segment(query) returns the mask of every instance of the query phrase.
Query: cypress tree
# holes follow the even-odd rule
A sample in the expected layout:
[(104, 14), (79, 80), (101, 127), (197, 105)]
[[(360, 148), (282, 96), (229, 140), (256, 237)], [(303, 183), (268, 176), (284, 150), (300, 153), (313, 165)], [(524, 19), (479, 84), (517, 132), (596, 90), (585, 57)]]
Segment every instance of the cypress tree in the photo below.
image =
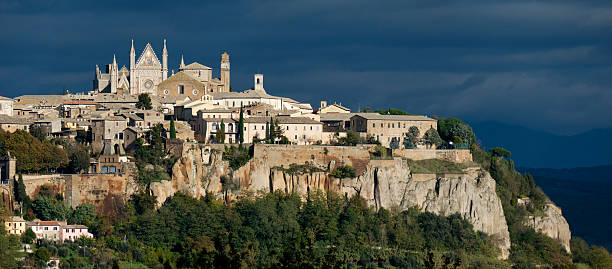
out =
[(170, 138), (172, 139), (176, 139), (176, 132), (174, 120), (174, 117), (172, 117), (170, 123)]
[(238, 139), (240, 144), (242, 144), (244, 141), (244, 123), (243, 110), (241, 106), (240, 112), (238, 126)]

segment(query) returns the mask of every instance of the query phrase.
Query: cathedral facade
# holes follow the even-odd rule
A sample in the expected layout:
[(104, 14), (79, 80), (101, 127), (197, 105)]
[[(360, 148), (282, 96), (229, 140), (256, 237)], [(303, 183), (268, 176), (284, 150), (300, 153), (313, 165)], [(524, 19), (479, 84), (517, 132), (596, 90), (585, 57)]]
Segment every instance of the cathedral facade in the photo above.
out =
[(129, 69), (124, 66), (119, 69), (114, 55), (112, 64), (107, 65), (103, 73), (96, 64), (95, 76), (93, 82), (93, 91), (103, 93), (125, 93), (133, 95), (144, 93), (162, 96), (183, 96), (191, 99), (201, 97), (204, 93), (221, 92), (230, 92), (230, 68), (229, 55), (224, 52), (221, 57), (220, 78), (212, 78), (212, 68), (194, 62), (185, 66), (182, 56), (178, 73), (168, 77), (168, 55), (165, 39), (163, 43), (162, 57), (160, 61), (149, 42), (148, 42), (137, 61), (134, 45), (132, 40)]

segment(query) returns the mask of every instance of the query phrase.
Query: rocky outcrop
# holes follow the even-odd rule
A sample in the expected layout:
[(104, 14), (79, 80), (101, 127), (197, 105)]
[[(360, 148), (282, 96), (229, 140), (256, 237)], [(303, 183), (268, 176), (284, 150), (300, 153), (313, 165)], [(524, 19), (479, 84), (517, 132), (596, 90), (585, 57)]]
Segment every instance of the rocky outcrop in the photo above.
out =
[(551, 203), (546, 205), (543, 210), (543, 216), (530, 216), (526, 222), (527, 226), (534, 228), (538, 232), (542, 233), (558, 241), (566, 250), (569, 254), (571, 252), (570, 245), (571, 233), (569, 227), (569, 225), (566, 220), (562, 215), (562, 209)]
[(182, 192), (193, 197), (198, 198), (206, 195), (206, 193), (211, 193), (217, 195), (217, 198), (223, 198), (223, 187), (220, 179), (231, 172), (227, 163), (222, 161), (222, 152), (210, 146), (204, 146), (193, 143), (183, 145), (181, 156), (172, 168), (172, 180), (151, 183), (150, 189), (157, 199), (158, 205), (163, 204), (167, 198), (172, 196), (177, 192)]
[(460, 214), (473, 225), (474, 229), (489, 234), (500, 251), (500, 258), (508, 258), (510, 246), (510, 238), (502, 206), (495, 190), (495, 182), (487, 172), (479, 169), (471, 169), (460, 177), (447, 177), (441, 176), (428, 180), (413, 180), (409, 166), (405, 160), (397, 158), (393, 160), (370, 161), (364, 172), (358, 178), (341, 180), (329, 177), (327, 172), (320, 172), (300, 174), (289, 174), (281, 170), (273, 169), (268, 175), (268, 180), (264, 180), (265, 176), (250, 179), (260, 183), (255, 186), (265, 186), (271, 190), (280, 190), (291, 192), (305, 193), (313, 189), (330, 190), (344, 193), (348, 196), (360, 195), (371, 205), (387, 208), (398, 206), (402, 209), (417, 207), (425, 211), (443, 215)]
[[(386, 160), (370, 160), (368, 147), (345, 147), (257, 145), (254, 150), (254, 156), (246, 165), (233, 172), (226, 161), (222, 160), (222, 145), (201, 145), (187, 142), (183, 147), (181, 156), (172, 170), (172, 180), (151, 184), (151, 190), (157, 198), (159, 206), (176, 192), (182, 192), (197, 198), (209, 193), (228, 202), (242, 192), (273, 191), (295, 192), (305, 194), (312, 190), (334, 191), (349, 196), (358, 195), (364, 198), (371, 206), (388, 208), (398, 206), (402, 209), (417, 207), (424, 211), (443, 215), (460, 214), (473, 225), (474, 229), (489, 234), (500, 251), (500, 258), (507, 258), (509, 254), (510, 242), (508, 229), (500, 199), (496, 193), (496, 183), (488, 172), (477, 167), (466, 169), (463, 173), (447, 174), (413, 174), (406, 160), (401, 158)], [(534, 217), (529, 220), (531, 227), (560, 241), (569, 252), (569, 240), (571, 236), (567, 223), (555, 206), (547, 206), (544, 217)], [(356, 168), (358, 177), (349, 179), (338, 179), (329, 176), (330, 171), (340, 164), (347, 164)], [(290, 165), (300, 165), (297, 169)]]

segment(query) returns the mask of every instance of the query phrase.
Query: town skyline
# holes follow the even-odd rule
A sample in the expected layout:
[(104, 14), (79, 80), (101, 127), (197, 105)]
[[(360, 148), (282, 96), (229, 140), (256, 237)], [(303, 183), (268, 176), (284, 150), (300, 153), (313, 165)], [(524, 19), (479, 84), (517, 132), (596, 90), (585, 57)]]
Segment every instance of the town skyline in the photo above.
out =
[[(244, 90), (250, 88), (252, 73), (266, 73), (268, 89), (273, 93), (316, 105), (321, 100), (336, 101), (355, 110), (369, 106), (377, 108), (394, 107), (415, 113), (457, 117), (471, 122), (496, 121), (559, 134), (573, 134), (598, 128), (609, 128), (612, 123), (605, 115), (612, 112), (611, 81), (608, 77), (611, 57), (609, 32), (612, 26), (606, 15), (611, 13), (610, 3), (598, 1), (577, 2), (573, 1), (532, 3), (521, 1), (502, 3), (466, 2), (461, 5), (434, 3), (421, 4), (401, 3), (345, 5), (341, 2), (331, 3), (292, 4), (272, 1), (260, 6), (247, 0), (232, 4), (203, 3), (169, 4), (165, 3), (120, 5), (111, 9), (100, 3), (72, 5), (68, 2), (54, 5), (10, 1), (1, 7), (2, 21), (15, 26), (0, 30), (7, 38), (0, 48), (8, 52), (0, 66), (4, 83), (0, 90), (0, 95), (12, 97), (24, 94), (50, 94), (65, 88), (84, 90), (90, 87), (93, 66), (107, 63), (115, 52), (120, 63), (128, 65), (129, 42), (133, 38), (139, 50), (149, 41), (158, 52), (164, 38), (168, 40), (169, 66), (176, 71), (182, 53), (189, 62), (197, 61), (206, 65), (217, 64), (219, 54), (226, 50), (232, 56), (233, 90)], [(162, 17), (162, 14), (182, 14), (181, 20), (150, 21), (145, 18)], [(132, 10), (131, 19), (124, 19), (128, 10)], [(199, 25), (202, 16), (209, 22)], [(507, 16), (492, 16), (502, 13)]]

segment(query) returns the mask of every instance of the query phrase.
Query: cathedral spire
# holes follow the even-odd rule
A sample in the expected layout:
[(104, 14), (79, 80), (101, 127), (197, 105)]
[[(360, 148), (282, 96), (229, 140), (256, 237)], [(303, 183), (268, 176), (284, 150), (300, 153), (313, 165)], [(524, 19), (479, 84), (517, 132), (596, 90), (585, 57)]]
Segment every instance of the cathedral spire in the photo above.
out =
[(168, 73), (167, 60), (168, 54), (166, 46), (166, 39), (164, 39), (163, 42), (162, 62), (162, 81), (167, 79), (167, 71)]
[(183, 69), (185, 66), (184, 62), (183, 55), (181, 55), (181, 61), (179, 69)]
[(117, 65), (116, 58), (115, 54), (113, 54), (113, 68), (117, 69)]

